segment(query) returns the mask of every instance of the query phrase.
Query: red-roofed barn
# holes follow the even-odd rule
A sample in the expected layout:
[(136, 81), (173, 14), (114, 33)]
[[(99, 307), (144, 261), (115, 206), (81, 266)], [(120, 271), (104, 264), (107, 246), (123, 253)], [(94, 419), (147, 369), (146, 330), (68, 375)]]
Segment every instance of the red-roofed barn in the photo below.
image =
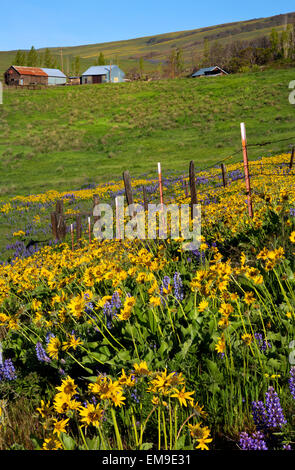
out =
[(40, 68), (35, 67), (31, 67), (11, 66), (5, 73), (5, 83), (8, 85), (48, 85), (48, 75)]

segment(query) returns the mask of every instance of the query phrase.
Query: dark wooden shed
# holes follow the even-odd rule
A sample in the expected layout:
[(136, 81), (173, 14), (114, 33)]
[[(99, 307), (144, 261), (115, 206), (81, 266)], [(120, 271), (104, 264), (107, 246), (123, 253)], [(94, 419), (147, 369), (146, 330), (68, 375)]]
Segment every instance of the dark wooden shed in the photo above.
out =
[(5, 81), (6, 85), (10, 86), (13, 85), (17, 86), (38, 85), (48, 85), (48, 77), (47, 73), (40, 68), (34, 67), (30, 67), (12, 66), (4, 73)]

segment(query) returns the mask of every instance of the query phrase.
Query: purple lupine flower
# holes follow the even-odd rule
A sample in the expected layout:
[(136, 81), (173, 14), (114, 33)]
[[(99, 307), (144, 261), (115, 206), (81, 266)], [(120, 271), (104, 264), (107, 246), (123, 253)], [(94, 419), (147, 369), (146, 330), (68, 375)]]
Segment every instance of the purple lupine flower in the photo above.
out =
[(292, 366), (290, 370), (290, 373), (289, 386), (292, 397), (295, 399), (295, 366)]
[(122, 304), (118, 291), (115, 291), (112, 296), (111, 302), (110, 302), (113, 309), (113, 315), (116, 315), (118, 310), (121, 308)]
[(137, 404), (140, 403), (140, 402), (139, 398), (137, 394), (137, 390), (138, 389), (134, 388), (131, 394), (131, 397)]
[(292, 450), (291, 447), (291, 445), (289, 444), (284, 444), (283, 446), (283, 450)]
[(164, 288), (167, 291), (169, 291), (169, 287), (170, 287), (171, 280), (169, 276), (164, 276), (162, 283), (162, 285), (160, 287), (160, 293), (162, 305), (165, 301), (165, 297), (166, 293), (164, 293)]
[(176, 271), (174, 275), (173, 281), (174, 283), (174, 294), (176, 299), (181, 303), (184, 297), (183, 290), (183, 285), (181, 277), (179, 273), (179, 272)]
[(265, 440), (265, 438), (264, 434), (260, 431), (257, 431), (252, 434), (252, 436), (245, 432), (240, 433), (240, 440), (239, 442), (242, 449), (243, 450), (268, 450)]
[(86, 314), (90, 315), (91, 314), (93, 309), (94, 309), (94, 304), (92, 302), (88, 302), (85, 307), (85, 310), (84, 310)]
[(267, 426), (267, 415), (265, 406), (263, 402), (262, 401), (258, 401), (256, 402), (252, 402), (252, 414), (254, 422), (256, 426), (257, 430), (264, 430)]
[(17, 377), (15, 369), (11, 359), (6, 359), (2, 365), (0, 367), (0, 381), (5, 379), (9, 381), (15, 380)]
[(50, 358), (47, 356), (46, 352), (41, 343), (42, 342), (37, 342), (36, 347), (35, 345), (36, 353), (37, 357), (40, 362), (51, 362)]
[(265, 395), (266, 399), (266, 409), (268, 421), (268, 428), (282, 428), (287, 422), (284, 416), (279, 397), (271, 385)]
[(254, 333), (254, 336), (257, 342), (259, 347), (262, 351), (266, 351), (266, 350), (271, 348), (271, 344), (266, 340), (264, 339), (262, 334), (260, 333)]
[(161, 287), (160, 288), (160, 292), (163, 296), (163, 293), (164, 289), (168, 290), (170, 286), (171, 280), (169, 276), (164, 276)]
[(103, 313), (105, 316), (107, 320), (107, 327), (109, 330), (112, 326), (112, 320), (114, 316), (116, 316), (122, 304), (119, 294), (116, 290), (112, 296), (111, 300), (110, 301), (106, 301), (103, 308)]

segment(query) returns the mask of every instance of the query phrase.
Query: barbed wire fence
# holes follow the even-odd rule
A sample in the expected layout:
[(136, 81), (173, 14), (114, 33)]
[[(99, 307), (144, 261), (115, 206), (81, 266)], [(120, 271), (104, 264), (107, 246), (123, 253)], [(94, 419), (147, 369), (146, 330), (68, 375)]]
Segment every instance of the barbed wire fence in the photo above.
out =
[[(292, 171), (294, 163), (294, 152), (295, 136), (280, 139), (251, 143), (246, 142), (245, 128), (241, 125), (242, 145), (235, 149), (232, 153), (209, 165), (196, 171), (193, 159), (189, 165), (188, 174), (169, 177), (162, 176), (161, 164), (158, 162), (158, 178), (151, 181), (146, 185), (132, 185), (132, 180), (128, 170), (123, 172), (124, 189), (114, 194), (114, 203), (119, 195), (125, 195), (129, 207), (134, 204), (134, 196), (141, 201), (146, 211), (153, 198), (160, 199), (160, 204), (164, 205), (164, 198), (168, 193), (169, 188), (175, 188), (175, 185), (179, 185), (179, 189), (184, 192), (184, 196), (188, 199), (192, 209), (198, 203), (208, 204), (216, 199), (237, 194), (247, 198), (248, 214), (252, 219), (254, 215), (252, 204), (253, 193), (264, 197), (264, 193), (254, 189), (252, 194), (251, 182), (258, 178), (295, 176), (295, 172)], [(81, 247), (82, 232), (82, 220), (84, 216), (88, 218), (87, 230), (90, 244), (92, 225), (98, 221), (99, 217), (93, 215), (93, 210), (65, 215), (62, 200), (57, 200), (55, 212), (51, 213), (52, 234), (55, 240), (63, 242), (67, 233), (71, 232), (72, 246), (74, 250), (74, 232), (76, 232), (77, 245)], [(293, 142), (290, 148), (290, 159), (288, 163), (282, 162), (275, 164), (259, 160), (249, 161), (247, 151), (249, 149), (265, 147), (269, 145), (289, 142)], [(99, 197), (96, 193), (93, 197), (93, 208), (100, 203)], [(234, 170), (227, 171), (226, 164), (235, 164)], [(235, 157), (239, 154), (243, 154), (243, 161), (236, 161)], [(238, 181), (244, 181), (244, 186), (233, 187)], [(71, 218), (73, 220), (69, 228), (65, 222)], [(280, 194), (279, 190), (276, 195)]]

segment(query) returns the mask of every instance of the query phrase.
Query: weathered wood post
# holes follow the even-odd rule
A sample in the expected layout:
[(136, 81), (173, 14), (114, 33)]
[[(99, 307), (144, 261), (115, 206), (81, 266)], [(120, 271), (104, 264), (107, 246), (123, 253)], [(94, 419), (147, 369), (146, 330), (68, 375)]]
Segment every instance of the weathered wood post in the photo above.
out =
[(144, 209), (146, 211), (148, 211), (148, 202), (146, 188), (145, 186), (142, 186), (143, 193), (143, 197)]
[(162, 177), (161, 164), (159, 161), (158, 166), (158, 173), (159, 183), (160, 199), (161, 204), (163, 205), (163, 194)]
[[(130, 206), (133, 205), (133, 198), (131, 182), (131, 178), (128, 170), (123, 172), (123, 177), (125, 189), (125, 193), (127, 201), (127, 205)], [(129, 215), (132, 217), (133, 215), (133, 211), (129, 206)]]
[(222, 163), (221, 163), (222, 179), (223, 183), (223, 187), (226, 187), (227, 185), (227, 174), (225, 165)]
[(294, 153), (295, 149), (293, 146), (292, 148), (290, 161), (289, 168), (292, 169), (294, 160)]
[(196, 189), (195, 174), (195, 170), (194, 161), (191, 161), (189, 167), (189, 181), (190, 185), (191, 205), (191, 215), (193, 219), (193, 212), (194, 214), (193, 208), (194, 204), (197, 204), (197, 194)]
[(57, 223), (57, 216), (56, 212), (52, 212), (54, 213), (51, 213), (51, 220), (52, 230), (53, 236), (55, 240), (58, 240)]
[(245, 175), (246, 189), (247, 198), (248, 212), (250, 218), (253, 218), (253, 213), (252, 200), (251, 189), (249, 173), (248, 157), (247, 152), (247, 147), (246, 132), (245, 125), (246, 124), (242, 123), (240, 124), (241, 130), (242, 145), (243, 151), (244, 171)]
[(66, 236), (66, 225), (65, 221), (64, 212), (63, 200), (57, 200), (56, 203), (56, 211), (53, 213), (51, 215), (52, 231), (55, 238), (55, 239), (59, 241), (64, 239)]
[(93, 213), (94, 225), (94, 229), (99, 229), (100, 227), (100, 212), (96, 209), (95, 211), (96, 206), (98, 206), (100, 202), (99, 197), (96, 193), (93, 197)]
[(72, 249), (73, 251), (74, 249), (74, 233), (73, 224), (71, 224), (70, 229), (71, 233)]
[(189, 195), (188, 182), (189, 181), (185, 180), (185, 196), (188, 197)]
[(63, 200), (57, 200), (56, 203), (56, 213), (61, 214), (63, 214), (64, 213), (64, 209)]
[(91, 233), (91, 217), (88, 217), (88, 233), (89, 239), (89, 243), (90, 245), (92, 240)]
[(81, 215), (77, 215), (76, 218), (76, 232), (77, 242), (79, 246), (81, 246), (82, 232), (82, 219)]

